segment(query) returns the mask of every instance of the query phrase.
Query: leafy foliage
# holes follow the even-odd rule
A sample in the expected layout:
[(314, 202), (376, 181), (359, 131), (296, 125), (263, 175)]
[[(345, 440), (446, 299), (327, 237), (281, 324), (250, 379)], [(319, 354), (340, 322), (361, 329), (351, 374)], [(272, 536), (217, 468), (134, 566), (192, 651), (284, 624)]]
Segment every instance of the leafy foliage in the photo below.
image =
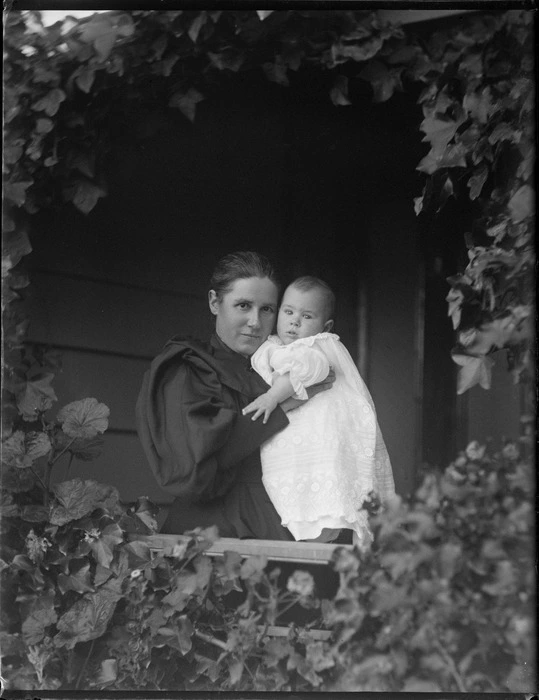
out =
[[(405, 502), (399, 499), (371, 517), (376, 542), (369, 552), (337, 547), (332, 564), (341, 581), (334, 599), (318, 600), (311, 573), (295, 570), (284, 588), (279, 583), (279, 570), (260, 555), (244, 558), (231, 550), (219, 558), (209, 558), (205, 551), (217, 538), (216, 528), (188, 532), (173, 546), (154, 552), (145, 536), (153, 531), (142, 519), (147, 503), (128, 508), (120, 505), (116, 490), (89, 481), (73, 480), (55, 485), (53, 502), (38, 523), (27, 510), (28, 493), (10, 493), (4, 514), (2, 579), (4, 672), (8, 689), (181, 690), (375, 691), (520, 692), (534, 690), (534, 602), (532, 470), (515, 443), (507, 443), (500, 454), (490, 457), (485, 447), (473, 442), (443, 473), (429, 472), (414, 497)], [(271, 637), (271, 629), (293, 605), (311, 609), (316, 617), (303, 628), (289, 623), (287, 636)], [(322, 640), (311, 628), (325, 627), (329, 636)]]
[[(533, 96), (530, 13), (509, 11), (463, 20), (457, 30), (420, 41), (362, 11), (209, 11), (111, 12), (80, 23), (69, 20), (45, 29), (37, 13), (8, 12), (5, 33), (7, 54), (4, 102), (6, 134), (3, 284), (5, 344), (2, 487), (2, 646), (7, 687), (26, 690), (91, 689), (258, 690), (535, 691), (532, 473), (529, 461), (512, 442), (494, 457), (474, 442), (444, 473), (429, 473), (412, 500), (396, 502), (373, 518), (374, 546), (369, 552), (337, 550), (334, 565), (341, 582), (334, 600), (318, 600), (308, 572), (294, 572), (283, 591), (274, 568), (262, 557), (243, 559), (233, 551), (213, 560), (204, 553), (218, 534), (213, 530), (194, 530), (169, 549), (154, 553), (142, 537), (156, 530), (151, 505), (142, 500), (131, 509), (120, 504), (117, 491), (92, 480), (66, 479), (50, 490), (51, 471), (62, 456), (90, 460), (100, 451), (99, 435), (108, 427), (108, 408), (91, 398), (64, 407), (53, 421), (45, 416), (57, 400), (51, 382), (60, 360), (52, 353), (24, 346), (27, 322), (16, 305), (27, 282), (19, 262), (29, 253), (28, 216), (45, 206), (62, 206), (68, 201), (87, 214), (108, 191), (101, 172), (111, 123), (119, 124), (147, 105), (178, 108), (189, 120), (216, 85), (250, 69), (285, 87), (301, 65), (319, 65), (334, 77), (328, 96), (337, 107), (349, 105), (351, 81), (369, 80), (375, 101), (385, 101), (409, 79), (424, 81), (422, 130), (431, 149), (418, 166), (429, 179), (415, 210), (441, 209), (448, 197), (464, 197), (476, 204), (480, 215), (469, 242), (469, 266), (450, 283), (449, 309), (460, 343), (454, 357), (464, 366), (459, 390), (489, 383), (490, 351), (499, 346), (513, 349), (515, 375), (522, 376), (530, 334), (533, 194)], [(267, 630), (293, 605), (311, 609), (331, 635), (322, 641), (311, 629), (290, 625), (287, 637), (270, 637)]]
[(510, 367), (517, 381), (522, 378), (528, 381), (535, 375), (531, 347), (533, 338), (534, 294), (534, 230), (535, 196), (533, 182), (533, 166), (535, 146), (535, 122), (534, 42), (531, 12), (511, 11), (479, 17), (444, 34), (434, 34), (426, 43), (427, 65), (424, 54), (418, 54), (408, 70), (412, 77), (427, 84), (419, 99), (425, 118), (420, 126), (431, 149), (418, 166), (429, 178), (422, 195), (415, 200), (416, 213), (432, 208), (440, 210), (449, 197), (470, 199), (477, 204), (473, 230), (466, 233), (469, 262), (464, 272), (448, 280), (451, 286), (447, 299), (454, 329), (458, 330), (458, 343), (452, 354), (461, 367), (458, 394), (479, 383), (483, 388), (490, 388), (491, 353), (502, 348), (510, 348)]

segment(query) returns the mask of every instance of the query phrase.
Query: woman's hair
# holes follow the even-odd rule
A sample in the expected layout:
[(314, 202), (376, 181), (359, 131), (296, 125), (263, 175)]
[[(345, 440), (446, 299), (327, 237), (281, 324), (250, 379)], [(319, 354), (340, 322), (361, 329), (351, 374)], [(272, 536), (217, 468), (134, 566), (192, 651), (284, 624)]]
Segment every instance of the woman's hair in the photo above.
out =
[(325, 299), (328, 320), (333, 318), (335, 308), (336, 298), (334, 293), (328, 284), (319, 278), (312, 276), (301, 276), (291, 282), (290, 286), (294, 287), (303, 291), (309, 291), (313, 289), (319, 289), (322, 293)]
[(218, 297), (222, 297), (233, 285), (239, 279), (244, 279), (254, 277), (262, 278), (267, 277), (275, 284), (280, 292), (281, 284), (275, 269), (267, 257), (258, 253), (250, 251), (238, 251), (225, 256), (217, 263), (210, 281), (210, 289), (214, 290)]

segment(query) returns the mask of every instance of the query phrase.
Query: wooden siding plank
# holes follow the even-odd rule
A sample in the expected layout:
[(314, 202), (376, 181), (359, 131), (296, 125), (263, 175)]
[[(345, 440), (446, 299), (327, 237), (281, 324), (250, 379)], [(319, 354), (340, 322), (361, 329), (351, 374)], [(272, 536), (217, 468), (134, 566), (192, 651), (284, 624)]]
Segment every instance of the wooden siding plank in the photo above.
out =
[(58, 400), (57, 407), (59, 408), (70, 402), (92, 396), (110, 408), (109, 429), (122, 431), (135, 430), (135, 406), (144, 373), (149, 368), (149, 361), (124, 358), (104, 355), (84, 351), (80, 352), (65, 350), (61, 352), (62, 366), (54, 381), (54, 387)]
[[(74, 459), (67, 478), (91, 479), (114, 486), (119, 490), (121, 498), (124, 502), (131, 502), (142, 496), (146, 496), (156, 503), (169, 503), (174, 499), (159, 487), (147, 463), (137, 435), (117, 435), (104, 433), (104, 447), (102, 455), (94, 461), (86, 462)], [(61, 459), (55, 467), (52, 473), (53, 482), (63, 481), (66, 477), (66, 472), (68, 457)]]
[(124, 288), (97, 281), (93, 282), (39, 272), (34, 272), (26, 304), (31, 321), (29, 329), (29, 339), (46, 344), (55, 344), (123, 353), (127, 352), (144, 356), (154, 356), (169, 338), (177, 334), (193, 335), (204, 339), (212, 332), (212, 318), (205, 300), (198, 298), (183, 298), (137, 288)]

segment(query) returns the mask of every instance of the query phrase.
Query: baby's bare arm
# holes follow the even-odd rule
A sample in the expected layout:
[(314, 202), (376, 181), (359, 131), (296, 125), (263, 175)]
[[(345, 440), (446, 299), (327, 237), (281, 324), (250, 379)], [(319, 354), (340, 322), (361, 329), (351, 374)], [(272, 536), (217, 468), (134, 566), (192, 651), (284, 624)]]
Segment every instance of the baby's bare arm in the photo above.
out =
[(272, 386), (269, 390), (257, 398), (243, 409), (242, 413), (246, 415), (253, 412), (252, 421), (263, 415), (263, 422), (266, 423), (273, 410), (282, 402), (294, 394), (294, 390), (290, 381), (288, 374), (276, 376)]
[(268, 391), (258, 397), (243, 409), (242, 413), (246, 415), (253, 412), (252, 421), (263, 415), (263, 422), (266, 423), (273, 410), (282, 402), (294, 394), (294, 390), (290, 381), (288, 374), (276, 376), (272, 386)]

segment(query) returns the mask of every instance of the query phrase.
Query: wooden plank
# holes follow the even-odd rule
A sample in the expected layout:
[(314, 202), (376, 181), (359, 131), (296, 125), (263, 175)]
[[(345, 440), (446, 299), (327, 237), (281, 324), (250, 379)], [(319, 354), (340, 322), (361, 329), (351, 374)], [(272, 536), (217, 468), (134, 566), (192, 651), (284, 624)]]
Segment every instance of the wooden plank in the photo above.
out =
[[(331, 560), (334, 552), (339, 546), (351, 550), (353, 545), (337, 545), (324, 543), (306, 542), (296, 542), (269, 540), (225, 538), (220, 538), (205, 552), (210, 556), (221, 556), (227, 551), (233, 551), (243, 556), (264, 555), (273, 561), (292, 562), (300, 564), (328, 564)], [(189, 541), (190, 537), (186, 535), (157, 534), (148, 536), (136, 536), (136, 538), (147, 542), (153, 550), (158, 551), (182, 542)]]

